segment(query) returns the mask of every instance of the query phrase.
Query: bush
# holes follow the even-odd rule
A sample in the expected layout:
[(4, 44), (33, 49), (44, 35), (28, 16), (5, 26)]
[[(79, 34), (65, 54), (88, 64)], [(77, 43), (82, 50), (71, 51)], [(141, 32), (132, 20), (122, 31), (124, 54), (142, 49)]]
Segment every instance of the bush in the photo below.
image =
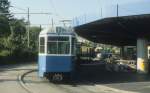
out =
[(9, 56), (10, 54), (11, 53), (7, 50), (4, 50), (0, 52), (0, 56)]
[(24, 49), (20, 50), (16, 50), (14, 51), (13, 52), (11, 55), (9, 51), (4, 51), (0, 52), (0, 65), (11, 64), (24, 63), (37, 61), (37, 52), (30, 51), (29, 49)]

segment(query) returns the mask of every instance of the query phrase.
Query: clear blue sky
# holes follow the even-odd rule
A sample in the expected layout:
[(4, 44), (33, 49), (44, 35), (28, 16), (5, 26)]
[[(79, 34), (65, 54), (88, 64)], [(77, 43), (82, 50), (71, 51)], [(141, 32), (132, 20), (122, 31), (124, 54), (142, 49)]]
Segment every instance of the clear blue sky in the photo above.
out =
[[(15, 8), (11, 8), (11, 11), (14, 12), (27, 12), (17, 8), (22, 8), (27, 10), (27, 6), (28, 7), (30, 8), (30, 12), (51, 12), (55, 15), (31, 15), (30, 19), (32, 24), (49, 24), (51, 23), (51, 19), (53, 16), (54, 20), (63, 19), (71, 19), (78, 16), (90, 13), (96, 12), (100, 12), (102, 6), (103, 7), (111, 5), (116, 5), (118, 3), (119, 5), (123, 5), (130, 4), (132, 6), (133, 3), (142, 2), (150, 2), (149, 0), (9, 0), (11, 3), (11, 5), (17, 7)], [(27, 18), (27, 15), (16, 15), (17, 18)], [(136, 6), (135, 7), (131, 7), (130, 8), (132, 13), (132, 8), (134, 9)], [(60, 16), (55, 16), (56, 14)], [(104, 11), (105, 13), (105, 10)]]

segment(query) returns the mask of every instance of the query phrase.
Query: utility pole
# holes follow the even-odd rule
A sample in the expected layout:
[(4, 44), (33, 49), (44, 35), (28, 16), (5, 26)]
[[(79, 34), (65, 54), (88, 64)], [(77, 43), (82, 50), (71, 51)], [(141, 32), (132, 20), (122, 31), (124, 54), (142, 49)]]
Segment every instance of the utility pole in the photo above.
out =
[(40, 32), (42, 29), (42, 27), (40, 23)]
[(54, 23), (53, 18), (51, 19), (52, 25), (52, 29), (54, 27)]
[(100, 15), (102, 19), (103, 17), (103, 2), (102, 4), (103, 1), (102, 0), (98, 0), (98, 4), (100, 4), (100, 8), (99, 6), (100, 10), (98, 11), (100, 11)]
[(30, 45), (30, 11), (28, 7), (27, 19), (28, 17), (27, 26), (27, 32), (28, 44), (28, 48)]
[(103, 10), (101, 6), (101, 19), (103, 16)]
[(117, 3), (117, 18), (119, 15), (119, 5)]
[(51, 20), (52, 32), (54, 32), (54, 24), (53, 17)]
[(62, 22), (65, 28), (66, 24), (70, 24), (71, 20), (63, 20), (59, 21)]

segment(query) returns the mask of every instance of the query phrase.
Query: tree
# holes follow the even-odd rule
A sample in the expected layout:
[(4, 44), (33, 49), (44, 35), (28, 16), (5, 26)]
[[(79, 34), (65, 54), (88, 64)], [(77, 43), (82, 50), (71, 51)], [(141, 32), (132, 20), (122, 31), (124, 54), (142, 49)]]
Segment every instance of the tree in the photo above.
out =
[(10, 30), (8, 19), (4, 16), (0, 16), (0, 38), (4, 37), (8, 37), (6, 36), (10, 35), (11, 31)]
[(30, 48), (27, 47), (27, 35), (26, 24), (28, 23), (23, 20), (25, 19), (18, 19), (11, 15), (9, 10), (10, 4), (11, 3), (7, 0), (0, 0), (0, 53), (8, 52), (7, 53), (6, 57), (9, 56), (19, 59), (26, 58), (24, 59), (28, 58), (32, 59), (31, 55), (36, 56), (36, 55), (38, 48), (38, 36), (41, 29), (40, 27), (31, 27), (30, 30)]
[[(0, 34), (1, 36), (0, 37), (4, 36), (4, 37), (8, 36), (11, 32), (10, 31), (9, 25), (9, 21), (11, 18), (11, 14), (9, 12), (10, 2), (7, 0), (0, 0), (0, 13), (3, 13), (1, 14), (0, 15)], [(6, 14), (3, 14), (4, 13)]]
[(6, 14), (1, 15), (1, 16), (5, 16), (9, 19), (11, 15), (9, 13), (10, 2), (7, 0), (0, 0), (0, 13), (8, 13)]
[(41, 31), (41, 27), (39, 27), (33, 26), (35, 27), (31, 27), (30, 30), (30, 47), (32, 50), (33, 51), (38, 51), (38, 43), (39, 39), (38, 39), (40, 31)]
[(9, 16), (10, 18), (9, 9), (10, 4), (8, 0), (0, 0), (0, 13), (6, 13), (9, 15), (3, 14), (1, 14), (0, 17), (0, 45), (1, 51), (5, 46), (4, 41), (5, 41), (7, 37), (11, 34), (10, 26), (9, 25)]
[(17, 51), (20, 50), (18, 51), (25, 49), (27, 46), (26, 40), (27, 42), (26, 37), (26, 24), (23, 19), (18, 20), (20, 19), (13, 19), (11, 22), (11, 28), (12, 32), (8, 39), (8, 44), (6, 44), (8, 49), (10, 49), (12, 51)]

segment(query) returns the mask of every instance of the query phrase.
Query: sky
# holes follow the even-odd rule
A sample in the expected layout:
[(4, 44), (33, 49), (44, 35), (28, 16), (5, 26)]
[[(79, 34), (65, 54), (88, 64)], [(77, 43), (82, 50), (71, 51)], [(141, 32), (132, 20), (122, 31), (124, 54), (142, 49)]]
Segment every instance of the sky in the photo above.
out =
[[(30, 8), (30, 13), (39, 12), (49, 12), (53, 14), (51, 15), (30, 15), (30, 19), (31, 25), (37, 25), (41, 24), (45, 25), (53, 23), (52, 22), (51, 20), (53, 19), (55, 22), (55, 24), (59, 23), (55, 21), (67, 19), (69, 19), (69, 20), (82, 15), (87, 15), (91, 13), (98, 12), (100, 12), (101, 8), (104, 8), (104, 13), (104, 14), (108, 14), (110, 13), (105, 13), (107, 10), (105, 9), (109, 8), (105, 6), (109, 6), (118, 4), (122, 6), (125, 5), (129, 4), (131, 6), (129, 6), (132, 12), (132, 8), (134, 9), (136, 6), (134, 8), (132, 4), (136, 3), (145, 2), (150, 2), (149, 0), (8, 0), (11, 2), (11, 6), (14, 6), (10, 8), (11, 12), (18, 13), (27, 12), (27, 8)], [(22, 18), (27, 19), (27, 15), (20, 15), (18, 14), (14, 16), (18, 18)], [(123, 15), (123, 12), (122, 13)]]

